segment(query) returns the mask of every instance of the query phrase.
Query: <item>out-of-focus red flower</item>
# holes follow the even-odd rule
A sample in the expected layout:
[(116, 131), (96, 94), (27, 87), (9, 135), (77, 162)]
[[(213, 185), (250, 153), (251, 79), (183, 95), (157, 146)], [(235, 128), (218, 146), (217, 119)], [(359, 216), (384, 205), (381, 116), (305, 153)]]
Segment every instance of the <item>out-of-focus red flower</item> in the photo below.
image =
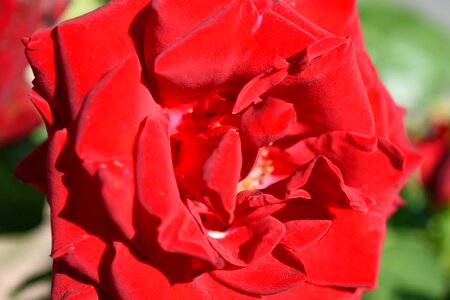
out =
[(12, 141), (25, 135), (31, 131), (36, 125), (40, 123), (40, 118), (35, 108), (29, 100), (29, 94), (30, 84), (25, 76), (27, 63), (23, 48), (22, 38), (31, 34), (38, 29), (53, 24), (65, 7), (67, 0), (2, 0), (0, 3), (0, 145)]
[(422, 152), (423, 156), (423, 161), (421, 165), (421, 178), (427, 189), (430, 192), (432, 201), (436, 204), (440, 206), (448, 205), (450, 202), (450, 128), (449, 124), (439, 124), (434, 126), (432, 135), (419, 143), (419, 148)]
[(17, 169), (21, 177), (48, 192), (52, 213), (54, 274), (53, 297), (80, 299), (356, 299), (375, 285), (387, 218), (397, 208), (399, 190), (416, 163), (416, 157), (405, 135), (402, 123), (403, 110), (396, 106), (382, 84), (364, 48), (354, 1), (291, 0), (287, 1), (173, 1), (115, 0), (94, 12), (34, 35), (27, 42), (27, 54), (36, 76), (32, 98), (47, 124), (50, 138)]

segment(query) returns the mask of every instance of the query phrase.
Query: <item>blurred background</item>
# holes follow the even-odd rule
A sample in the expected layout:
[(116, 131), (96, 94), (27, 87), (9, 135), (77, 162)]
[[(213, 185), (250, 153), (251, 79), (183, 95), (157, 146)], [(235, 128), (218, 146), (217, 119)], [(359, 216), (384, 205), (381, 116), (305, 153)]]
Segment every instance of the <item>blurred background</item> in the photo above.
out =
[[(408, 109), (406, 123), (410, 136), (424, 155), (422, 167), (414, 174), (402, 192), (406, 204), (390, 219), (382, 260), (378, 289), (365, 295), (364, 300), (450, 300), (450, 60), (450, 0), (358, 0), (359, 8), (367, 47), (385, 83), (397, 102)], [(30, 300), (49, 299), (51, 274), (50, 245), (51, 241), (47, 205), (42, 194), (17, 180), (14, 175), (16, 164), (46, 138), (46, 134), (26, 96), (31, 86), (32, 74), (23, 57), (23, 48), (19, 38), (30, 35), (35, 30), (90, 11), (102, 4), (106, 0), (85, 0), (81, 1), (53, 0), (9, 1), (2, 0), (0, 6), (0, 299), (13, 300)]]

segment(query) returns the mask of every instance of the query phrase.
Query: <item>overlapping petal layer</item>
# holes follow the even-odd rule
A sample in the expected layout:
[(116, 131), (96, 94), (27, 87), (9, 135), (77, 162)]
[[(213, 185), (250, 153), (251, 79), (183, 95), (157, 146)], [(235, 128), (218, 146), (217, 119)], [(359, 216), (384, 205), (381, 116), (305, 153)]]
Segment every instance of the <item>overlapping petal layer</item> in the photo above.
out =
[(52, 30), (39, 32), (26, 42), (28, 56), (36, 76), (33, 99), (48, 126), (49, 140), (17, 170), (22, 178), (47, 191), (52, 209), (54, 273), (53, 297), (117, 299), (208, 299), (215, 298), (254, 299), (359, 299), (364, 291), (375, 286), (386, 219), (395, 208), (399, 190), (415, 163), (416, 158), (404, 135), (400, 111), (384, 89), (364, 49), (354, 1), (181, 1), (113, 0), (95, 12), (67, 22)]

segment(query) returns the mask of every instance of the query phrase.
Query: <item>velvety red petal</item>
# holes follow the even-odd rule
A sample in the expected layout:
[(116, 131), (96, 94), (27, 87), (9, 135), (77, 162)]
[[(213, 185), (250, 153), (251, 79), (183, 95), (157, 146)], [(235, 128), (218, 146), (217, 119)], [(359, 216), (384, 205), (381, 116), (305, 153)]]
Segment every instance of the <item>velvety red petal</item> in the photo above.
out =
[(261, 103), (254, 105), (246, 110), (243, 114), (241, 120), (241, 133), (244, 139), (246, 139), (246, 143), (250, 143), (256, 147), (260, 147), (265, 146), (285, 136), (291, 127), (296, 121), (296, 113), (293, 104), (275, 98), (269, 97)]
[(258, 261), (257, 263), (251, 264), (244, 268), (233, 270), (220, 270), (211, 272), (211, 276), (220, 282), (240, 292), (252, 295), (265, 295), (276, 294), (299, 285), (305, 281), (306, 277), (301, 262), (297, 260), (293, 260), (289, 257), (285, 257), (282, 253), (278, 253), (266, 256), (263, 260)]
[(310, 197), (310, 200), (304, 200), (314, 205), (325, 205), (343, 207), (350, 207), (362, 211), (367, 211), (373, 203), (372, 199), (363, 193), (347, 185), (343, 178), (339, 169), (327, 158), (323, 156), (319, 156), (301, 167), (289, 177), (266, 188), (263, 192), (271, 194), (280, 199), (298, 198), (303, 196), (305, 190)]
[(211, 203), (211, 208), (221, 216), (227, 224), (231, 224), (236, 203), (235, 198), (236, 188), (240, 178), (240, 171), (242, 163), (240, 140), (239, 134), (235, 130), (231, 130), (224, 134), (217, 147), (205, 163), (203, 167), (203, 177), (207, 186), (210, 191), (210, 195), (209, 199)]
[(286, 227), (286, 232), (282, 239), (280, 243), (281, 244), (295, 251), (299, 252), (307, 248), (321, 239), (329, 230), (332, 225), (332, 221), (328, 220), (294, 220), (283, 223)]
[(155, 251), (151, 240), (157, 239), (159, 246), (167, 252), (186, 255), (201, 259), (219, 268), (222, 263), (218, 255), (211, 247), (195, 220), (181, 200), (178, 189), (173, 169), (168, 131), (168, 119), (166, 114), (155, 114), (148, 117), (145, 122), (138, 142), (136, 173), (138, 204), (135, 208), (135, 225), (140, 245), (150, 254)]
[(225, 237), (215, 238), (211, 233), (209, 239), (214, 248), (230, 263), (237, 266), (245, 266), (256, 263), (271, 253), (283, 236), (285, 231), (284, 225), (276, 219), (270, 216), (267, 216), (248, 224), (230, 228), (224, 233)]
[(148, 58), (152, 60), (159, 50), (164, 49), (190, 31), (210, 15), (220, 13), (228, 2), (224, 0), (213, 0), (209, 1), (195, 0), (180, 2), (176, 2), (168, 0), (161, 0), (151, 2), (151, 8), (152, 12), (148, 21), (145, 39), (146, 41), (145, 45)]
[(243, 50), (243, 46), (252, 34), (252, 29), (258, 21), (258, 13), (250, 1), (235, 1), (230, 3), (216, 14), (206, 20), (192, 32), (164, 50), (155, 60), (154, 66), (154, 70), (156, 74), (177, 85), (192, 88), (197, 88), (205, 85), (220, 84), (229, 79), (234, 72)]
[(170, 299), (170, 285), (168, 280), (164, 275), (141, 257), (130, 250), (130, 246), (119, 242), (114, 242), (112, 246), (113, 250), (111, 263), (107, 266), (110, 269), (108, 273), (112, 288), (115, 292), (115, 298), (120, 299)]
[(297, 11), (319, 26), (336, 35), (343, 36), (350, 36), (356, 43), (360, 47), (364, 46), (361, 30), (359, 22), (359, 18), (355, 0), (328, 1), (326, 0), (297, 0), (293, 1), (289, 0), (282, 0), (288, 3)]
[(270, 8), (279, 15), (286, 19), (295, 24), (300, 28), (308, 33), (315, 39), (320, 39), (332, 36), (332, 34), (326, 30), (322, 28), (298, 12), (292, 4), (295, 2), (289, 1), (291, 2), (285, 1), (278, 1)]
[(134, 162), (128, 157), (119, 157), (113, 160), (104, 160), (98, 163), (84, 165), (87, 170), (93, 170), (90, 172), (96, 173), (101, 184), (101, 200), (108, 215), (122, 233), (129, 239), (133, 238), (135, 234), (135, 230), (133, 222), (135, 194)]
[(298, 122), (290, 134), (307, 135), (315, 135), (334, 130), (344, 130), (370, 134), (374, 133), (374, 121), (371, 108), (363, 82), (361, 78), (355, 56), (353, 45), (349, 39), (333, 37), (320, 40), (310, 45), (295, 64), (295, 59), (287, 60), (291, 62), (292, 75), (288, 76), (280, 85), (272, 90), (268, 94), (285, 100), (294, 103), (296, 109)]
[(36, 90), (32, 90), (31, 92), (30, 99), (39, 112), (42, 118), (49, 128), (53, 125), (54, 121), (54, 116), (52, 110), (49, 103), (43, 98), (38, 94)]
[(239, 113), (246, 108), (252, 104), (255, 104), (263, 100), (259, 97), (281, 82), (287, 75), (287, 69), (290, 65), (282, 58), (277, 56), (273, 72), (261, 74), (254, 78), (245, 85), (240, 91), (233, 109), (233, 114)]
[(386, 227), (386, 218), (383, 214), (369, 212), (364, 213), (353, 210), (335, 208), (330, 210), (334, 216), (333, 223), (327, 234), (319, 241), (299, 254), (298, 255), (304, 263), (309, 282), (322, 285), (355, 288), (361, 287), (366, 288), (373, 288), (376, 282)]
[[(230, 87), (234, 91), (242, 85), (241, 80), (249, 80), (262, 73), (270, 70), (277, 56), (286, 58), (305, 48), (314, 38), (296, 25), (273, 12), (266, 10), (260, 15), (255, 6), (249, 1), (235, 1), (229, 3), (217, 12), (161, 52), (156, 58), (154, 64), (152, 55), (147, 56), (147, 68), (150, 74), (155, 73), (159, 83), (155, 90), (158, 100), (169, 106), (177, 103), (196, 100), (198, 93), (205, 89), (215, 89), (226, 93)], [(194, 92), (186, 93), (186, 89), (201, 88)]]
[(171, 292), (171, 299), (195, 299), (199, 300), (208, 299), (230, 299), (243, 300), (262, 299), (258, 296), (255, 297), (240, 293), (233, 289), (229, 288), (216, 280), (208, 273), (205, 273), (195, 278), (192, 282), (180, 284), (176, 284), (172, 287)]
[(147, 115), (160, 109), (153, 99), (148, 90), (140, 81), (141, 69), (137, 56), (132, 56), (120, 63), (98, 82), (86, 98), (78, 120), (76, 143), (76, 151), (81, 159), (85, 161), (98, 160), (125, 155), (133, 155), (133, 150), (140, 124)]
[[(142, 11), (149, 1), (141, 0), (125, 1), (121, 0), (109, 3), (98, 10), (63, 23), (56, 28), (54, 32), (46, 31), (33, 36), (27, 45), (28, 49), (27, 53), (34, 68), (40, 70), (36, 75), (38, 84), (37, 89), (46, 89), (53, 97), (55, 88), (58, 84), (56, 75), (58, 71), (58, 78), (64, 78), (64, 83), (67, 94), (65, 99), (62, 98), (58, 100), (66, 104), (69, 112), (67, 116), (73, 120), (78, 114), (86, 95), (98, 81), (102, 77), (125, 57), (132, 55), (136, 56), (135, 42), (142, 42), (144, 29), (143, 25), (140, 33), (130, 32), (132, 24), (139, 22), (138, 13)], [(45, 70), (45, 75), (41, 75), (42, 70)], [(72, 52), (68, 49), (78, 49)], [(54, 46), (57, 50), (54, 54)], [(57, 60), (59, 64), (54, 65)], [(109, 49), (105, 52), (105, 47)], [(106, 22), (109, 26), (105, 27)], [(92, 63), (94, 57), (95, 63)]]
[[(30, 38), (23, 40), (26, 47), (26, 54), (35, 76), (33, 83), (35, 87), (39, 92), (50, 104), (56, 111), (57, 116), (65, 116), (66, 109), (62, 103), (58, 103), (53, 99), (56, 97), (57, 73), (60, 75), (59, 67), (56, 66), (59, 61), (55, 52), (54, 31), (50, 29), (38, 31)], [(58, 97), (61, 93), (58, 90)]]
[(316, 285), (306, 282), (305, 283), (279, 294), (271, 296), (264, 296), (263, 299), (272, 300), (290, 300), (294, 299), (303, 300), (356, 300), (361, 299), (363, 293), (356, 289), (341, 289), (328, 286), (324, 286)]
[(383, 139), (370, 136), (366, 136), (354, 133), (340, 132), (333, 132), (322, 135), (317, 138), (312, 138), (306, 139), (286, 151), (291, 155), (291, 162), (300, 165), (304, 163), (310, 158), (316, 155), (323, 155), (333, 162), (341, 172), (345, 183), (349, 186), (357, 189), (367, 194), (377, 201), (378, 208), (382, 210), (389, 206), (393, 196), (397, 193), (400, 187), (400, 179), (403, 173), (404, 157), (395, 146)]
[(59, 272), (60, 271), (57, 267), (53, 270), (56, 271), (53, 276), (52, 292), (51, 293), (52, 299), (77, 300), (99, 300), (100, 296), (94, 286), (90, 284), (87, 284), (73, 278), (73, 277), (63, 273)]

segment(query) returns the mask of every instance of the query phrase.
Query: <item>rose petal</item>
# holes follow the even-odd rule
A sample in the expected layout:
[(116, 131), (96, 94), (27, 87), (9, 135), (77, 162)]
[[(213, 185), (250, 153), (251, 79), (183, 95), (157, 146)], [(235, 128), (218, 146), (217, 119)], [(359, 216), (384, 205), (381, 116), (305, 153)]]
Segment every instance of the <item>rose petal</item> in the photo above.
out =
[(239, 293), (233, 289), (227, 287), (213, 278), (211, 276), (209, 273), (205, 273), (195, 278), (192, 282), (186, 283), (176, 284), (172, 287), (171, 292), (172, 299), (230, 299), (243, 300), (262, 299), (258, 296), (255, 297)]
[[(363, 193), (351, 187), (347, 186), (343, 179), (341, 172), (330, 160), (323, 156), (318, 156), (306, 164), (301, 167), (289, 177), (266, 188), (263, 192), (271, 194), (280, 199), (293, 198), (304, 195), (303, 190), (306, 190), (311, 197), (310, 203), (316, 205), (328, 205), (342, 207), (351, 207), (357, 210), (366, 211), (374, 203), (372, 199)], [(299, 195), (297, 190), (301, 190)]]
[[(206, 90), (233, 91), (242, 86), (240, 82), (243, 78), (247, 81), (254, 77), (267, 71), (273, 64), (277, 56), (288, 57), (303, 49), (314, 40), (309, 34), (282, 17), (266, 9), (261, 15), (250, 1), (233, 1), (208, 18), (161, 52), (153, 62), (154, 55), (151, 50), (146, 57), (149, 74), (155, 73), (158, 83), (152, 91), (164, 105), (171, 106), (178, 103), (196, 100)], [(186, 94), (186, 88), (191, 91)]]
[[(63, 23), (55, 29), (55, 33), (51, 37), (49, 32), (40, 36), (44, 40), (38, 42), (38, 47), (43, 43), (47, 45), (57, 44), (57, 56), (60, 61), (56, 67), (62, 68), (58, 77), (52, 78), (53, 86), (57, 85), (56, 78), (64, 78), (65, 87), (67, 94), (68, 106), (72, 120), (76, 118), (83, 104), (85, 96), (92, 88), (94, 84), (125, 57), (137, 56), (133, 40), (142, 40), (144, 28), (136, 33), (130, 30), (131, 25), (140, 21), (137, 15), (149, 2), (142, 0), (130, 2), (121, 0), (106, 4), (100, 9)], [(55, 66), (51, 66), (50, 74), (55, 74)], [(38, 57), (36, 68), (41, 63)], [(115, 51), (105, 51), (106, 47)], [(32, 37), (35, 42), (39, 37)], [(77, 49), (77, 51), (71, 51), (67, 49)], [(94, 56), (95, 64), (91, 63)], [(110, 24), (105, 28), (104, 23)], [(32, 57), (33, 52), (28, 51)]]
[(286, 229), (281, 222), (270, 216), (267, 216), (258, 220), (245, 225), (228, 229), (224, 238), (216, 239), (211, 236), (209, 239), (214, 248), (230, 263), (237, 266), (245, 266), (256, 263), (270, 254), (275, 247), (282, 238)]
[(333, 224), (327, 234), (319, 241), (310, 247), (298, 254), (298, 256), (304, 263), (308, 276), (308, 281), (315, 284), (354, 288), (362, 287), (365, 288), (373, 288), (376, 282), (384, 236), (386, 227), (385, 222), (385, 216), (373, 212), (363, 213), (353, 210), (335, 208), (330, 210), (335, 217), (333, 220)]
[(109, 295), (98, 290), (91, 284), (87, 284), (63, 273), (61, 269), (56, 265), (54, 268), (53, 282), (51, 295), (52, 299), (85, 300), (98, 300), (101, 296), (106, 297), (110, 297)]
[(305, 283), (281, 293), (276, 295), (270, 296), (265, 296), (264, 299), (271, 300), (290, 300), (294, 299), (303, 300), (357, 300), (361, 299), (362, 294), (362, 290), (358, 289), (352, 289), (338, 288), (326, 286), (322, 286), (309, 283), (305, 281)]
[(280, 85), (272, 90), (269, 95), (294, 103), (296, 109), (298, 124), (291, 134), (306, 135), (315, 135), (334, 130), (344, 130), (370, 134), (374, 133), (374, 120), (370, 105), (355, 57), (353, 45), (349, 39), (333, 37), (320, 40), (310, 45), (303, 54), (304, 56), (295, 64), (295, 57), (290, 60), (292, 72)]
[(221, 216), (227, 224), (231, 224), (235, 207), (235, 191), (240, 178), (240, 171), (242, 163), (240, 140), (239, 134), (235, 131), (231, 130), (224, 134), (224, 135), (216, 148), (203, 166), (203, 177), (207, 186), (210, 190), (209, 197), (211, 208)]
[(318, 241), (326, 235), (333, 223), (329, 220), (296, 220), (294, 221), (290, 221), (283, 223), (286, 227), (286, 232), (282, 239), (280, 243), (281, 244), (297, 252), (300, 252), (309, 247)]
[(299, 285), (305, 281), (306, 277), (301, 262), (297, 260), (293, 260), (289, 257), (284, 256), (283, 253), (274, 253), (278, 256), (270, 255), (266, 256), (263, 260), (240, 269), (234, 270), (220, 270), (212, 272), (211, 275), (220, 282), (240, 292), (252, 295), (265, 295), (276, 294)]
[(148, 299), (152, 298), (165, 299), (169, 299), (170, 291), (170, 285), (165, 275), (155, 268), (147, 261), (143, 258), (130, 250), (130, 246), (119, 242), (114, 242), (112, 246), (112, 260), (109, 266), (110, 270), (108, 274), (111, 286), (115, 293), (115, 298), (120, 299)]
[(299, 166), (315, 155), (324, 155), (335, 164), (342, 174), (342, 177), (347, 185), (355, 188), (368, 195), (377, 202), (377, 207), (382, 210), (389, 206), (393, 196), (397, 193), (400, 186), (399, 181), (403, 172), (404, 156), (395, 146), (383, 139), (370, 136), (366, 136), (354, 133), (338, 132), (337, 131), (322, 135), (319, 137), (306, 139), (295, 146), (291, 147), (287, 151), (291, 156), (291, 162)]
[(265, 146), (285, 136), (291, 127), (296, 121), (296, 113), (293, 105), (282, 100), (270, 97), (269, 97), (262, 102), (262, 103), (254, 105), (246, 110), (243, 114), (242, 117), (241, 131), (244, 139), (252, 144), (256, 147), (260, 147)]
[(240, 91), (238, 96), (234, 107), (232, 113), (235, 114), (239, 113), (250, 105), (255, 104), (263, 100), (259, 97), (281, 82), (287, 75), (287, 70), (289, 65), (282, 57), (277, 57), (275, 63), (274, 70), (270, 72), (261, 74), (257, 76), (248, 82)]
[(307, 18), (319, 26), (336, 35), (343, 36), (349, 36), (354, 40), (358, 47), (363, 47), (364, 45), (360, 26), (358, 13), (355, 0), (344, 0), (335, 2), (331, 2), (326, 0), (283, 0), (283, 2), (289, 2), (294, 9)]
[[(144, 123), (138, 145), (137, 154), (136, 179), (137, 183), (138, 203), (135, 207), (135, 222), (138, 244), (145, 249), (145, 252), (150, 254), (155, 252), (155, 245), (153, 241), (157, 238), (157, 245), (169, 253), (180, 254), (190, 257), (196, 258), (220, 268), (223, 263), (217, 253), (213, 250), (186, 206), (182, 202), (178, 190), (173, 169), (168, 131), (168, 119), (166, 114), (156, 114), (148, 117)], [(164, 261), (166, 265), (170, 261)], [(147, 182), (152, 182), (151, 186)]]
[[(140, 82), (141, 70), (137, 57), (132, 56), (117, 65), (95, 85), (94, 89), (88, 94), (79, 117), (76, 141), (76, 150), (83, 161), (100, 160), (117, 156), (132, 155), (135, 142), (140, 124), (147, 114), (160, 110), (145, 86)], [(122, 121), (116, 120), (119, 115)], [(113, 84), (118, 81), (122, 84)], [(128, 102), (123, 99), (130, 99)]]

